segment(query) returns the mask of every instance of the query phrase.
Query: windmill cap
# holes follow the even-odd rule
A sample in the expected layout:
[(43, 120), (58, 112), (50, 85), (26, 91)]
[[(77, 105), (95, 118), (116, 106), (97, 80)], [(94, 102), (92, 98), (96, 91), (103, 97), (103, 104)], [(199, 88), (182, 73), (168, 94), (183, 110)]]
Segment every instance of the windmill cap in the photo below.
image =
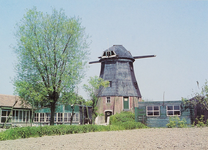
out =
[(105, 50), (103, 54), (106, 52), (111, 51), (115, 52), (117, 54), (115, 54), (117, 58), (124, 58), (133, 59), (134, 61), (134, 59), (130, 52), (125, 49), (122, 45), (113, 45), (113, 46)]

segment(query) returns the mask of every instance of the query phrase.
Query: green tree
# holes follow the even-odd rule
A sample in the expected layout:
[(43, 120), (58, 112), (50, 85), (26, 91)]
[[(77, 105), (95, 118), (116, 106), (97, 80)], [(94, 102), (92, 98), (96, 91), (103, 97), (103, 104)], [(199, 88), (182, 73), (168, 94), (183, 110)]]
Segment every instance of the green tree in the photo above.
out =
[(206, 81), (204, 85), (202, 87), (200, 92), (196, 92), (192, 95), (194, 95), (193, 98), (189, 99), (189, 100), (186, 98), (182, 98), (182, 100), (185, 105), (196, 106), (197, 104), (201, 104), (202, 108), (206, 109), (207, 111), (208, 109), (208, 81)]
[(109, 81), (105, 81), (101, 78), (97, 77), (99, 76), (93, 76), (95, 77), (90, 77), (90, 79), (88, 81), (88, 85), (84, 84), (83, 86), (86, 92), (88, 92), (90, 99), (91, 100), (86, 102), (86, 103), (91, 104), (92, 108), (92, 120), (94, 124), (94, 120), (97, 116), (96, 110), (98, 109), (96, 107), (98, 99), (98, 93), (99, 95), (98, 91), (102, 91), (104, 88), (109, 86)]
[(86, 103), (85, 99), (81, 96), (76, 93), (72, 92), (74, 93), (70, 93), (64, 92), (60, 98), (61, 99), (61, 103), (69, 105), (67, 104), (75, 105), (73, 104), (77, 104), (81, 105)]
[(85, 33), (85, 28), (81, 26), (79, 18), (70, 18), (66, 16), (63, 10), (58, 11), (53, 9), (51, 14), (40, 12), (35, 8), (28, 10), (22, 19), (17, 25), (17, 31), (15, 35), (17, 42), (17, 46), (14, 48), (18, 58), (18, 62), (15, 69), (16, 69), (17, 75), (14, 80), (15, 90), (20, 97), (29, 103), (34, 102), (49, 107), (51, 111), (50, 125), (54, 125), (54, 113), (57, 104), (62, 103), (60, 97), (65, 92), (72, 93), (75, 87), (83, 76), (84, 68), (86, 61), (85, 61), (89, 53), (87, 39), (88, 37)]

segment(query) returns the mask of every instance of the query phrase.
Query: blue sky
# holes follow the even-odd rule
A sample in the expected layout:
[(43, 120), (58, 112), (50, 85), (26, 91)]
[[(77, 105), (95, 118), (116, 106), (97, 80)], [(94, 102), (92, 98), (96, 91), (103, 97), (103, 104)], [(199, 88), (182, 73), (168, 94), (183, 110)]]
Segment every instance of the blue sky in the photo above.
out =
[[(89, 62), (97, 60), (104, 50), (116, 44), (123, 45), (126, 49), (130, 51), (133, 56), (137, 56), (151, 54), (157, 55), (157, 58), (150, 58), (135, 60), (134, 65), (135, 73), (140, 90), (144, 100), (163, 100), (163, 94), (165, 91), (165, 100), (179, 100), (183, 97), (191, 97), (194, 91), (198, 91), (196, 81), (202, 86), (208, 77), (208, 71), (207, 67), (208, 61), (208, 0), (117, 0), (20, 0), (16, 1), (12, 0), (0, 0), (0, 90), (0, 94), (4, 94), (13, 95), (14, 89), (12, 81), (15, 75), (14, 66), (17, 60), (12, 48), (16, 43), (14, 38), (15, 24), (21, 20), (27, 9), (31, 9), (35, 5), (39, 11), (51, 13), (52, 8), (60, 9), (63, 8), (67, 16), (72, 17), (77, 16), (82, 18), (82, 24), (86, 29), (86, 33), (90, 35), (89, 41), (91, 41), (90, 49), (91, 53)], [(99, 75), (100, 71), (100, 64), (94, 64), (89, 66), (82, 84), (87, 82), (87, 79), (91, 76)], [(81, 85), (77, 93), (87, 99), (87, 95), (83, 90)]]

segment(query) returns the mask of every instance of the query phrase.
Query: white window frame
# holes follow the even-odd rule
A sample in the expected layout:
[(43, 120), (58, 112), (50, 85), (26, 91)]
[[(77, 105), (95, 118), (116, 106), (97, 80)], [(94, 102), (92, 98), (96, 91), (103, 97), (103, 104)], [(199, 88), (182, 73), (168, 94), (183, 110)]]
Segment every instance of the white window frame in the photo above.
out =
[[(111, 103), (111, 99), (110, 101), (111, 97), (106, 97), (106, 103)], [(108, 100), (108, 98), (109, 98), (109, 99)]]
[[(160, 106), (156, 105), (151, 105), (153, 106), (146, 106), (146, 116), (151, 117), (156, 117), (160, 116)], [(147, 114), (150, 112), (153, 114), (151, 115)], [(157, 107), (158, 107), (158, 110), (154, 108)], [(158, 112), (158, 115), (154, 114)], [(151, 108), (151, 110), (147, 109), (150, 108)]]
[[(19, 122), (18, 117), (19, 111), (17, 110), (13, 110), (12, 118), (13, 122)], [(18, 112), (18, 114), (16, 113)], [(17, 114), (17, 117), (16, 115)]]
[(50, 122), (51, 117), (51, 113), (45, 113), (45, 120), (46, 122)]
[(39, 113), (34, 113), (34, 122), (39, 122)]
[(75, 113), (73, 117), (73, 122), (79, 122), (79, 113)]
[(63, 114), (64, 118), (63, 122), (69, 122), (70, 119), (68, 117), (68, 113), (65, 113)]
[[(39, 117), (39, 122), (45, 122), (45, 113), (39, 113), (40, 114)], [(42, 116), (40, 115), (42, 114)]]
[[(168, 105), (167, 104), (166, 109), (167, 116), (181, 116), (181, 106), (180, 105)], [(169, 107), (172, 106), (173, 109), (169, 110), (171, 109), (168, 110), (168, 106)], [(172, 115), (169, 115), (169, 113), (167, 113), (172, 111), (173, 113)], [(175, 107), (173, 106), (178, 106), (179, 108), (180, 109), (175, 109)], [(179, 115), (174, 113), (176, 112), (178, 112), (178, 110), (180, 114)]]
[(58, 114), (58, 118), (57, 122), (63, 122), (63, 113), (56, 113)]
[(57, 117), (58, 113), (54, 113), (54, 122), (58, 122), (58, 115)]
[[(5, 118), (5, 122), (9, 116), (9, 115), (11, 111), (11, 109), (2, 109), (1, 114), (1, 120), (0, 120), (2, 123), (2, 118)], [(2, 112), (5, 111), (6, 112), (5, 116), (2, 116)], [(11, 122), (12, 117), (11, 115), (11, 119), (8, 121)], [(4, 122), (3, 121), (3, 123), (4, 123)]]

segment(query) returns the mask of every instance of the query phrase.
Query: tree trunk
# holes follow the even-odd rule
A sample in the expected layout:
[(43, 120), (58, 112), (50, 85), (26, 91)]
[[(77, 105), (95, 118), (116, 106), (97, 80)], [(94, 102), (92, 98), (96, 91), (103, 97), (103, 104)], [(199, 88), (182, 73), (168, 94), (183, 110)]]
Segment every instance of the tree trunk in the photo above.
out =
[(55, 102), (51, 102), (51, 107), (50, 105), (51, 109), (51, 112), (50, 125), (54, 125), (54, 121), (55, 107)]

